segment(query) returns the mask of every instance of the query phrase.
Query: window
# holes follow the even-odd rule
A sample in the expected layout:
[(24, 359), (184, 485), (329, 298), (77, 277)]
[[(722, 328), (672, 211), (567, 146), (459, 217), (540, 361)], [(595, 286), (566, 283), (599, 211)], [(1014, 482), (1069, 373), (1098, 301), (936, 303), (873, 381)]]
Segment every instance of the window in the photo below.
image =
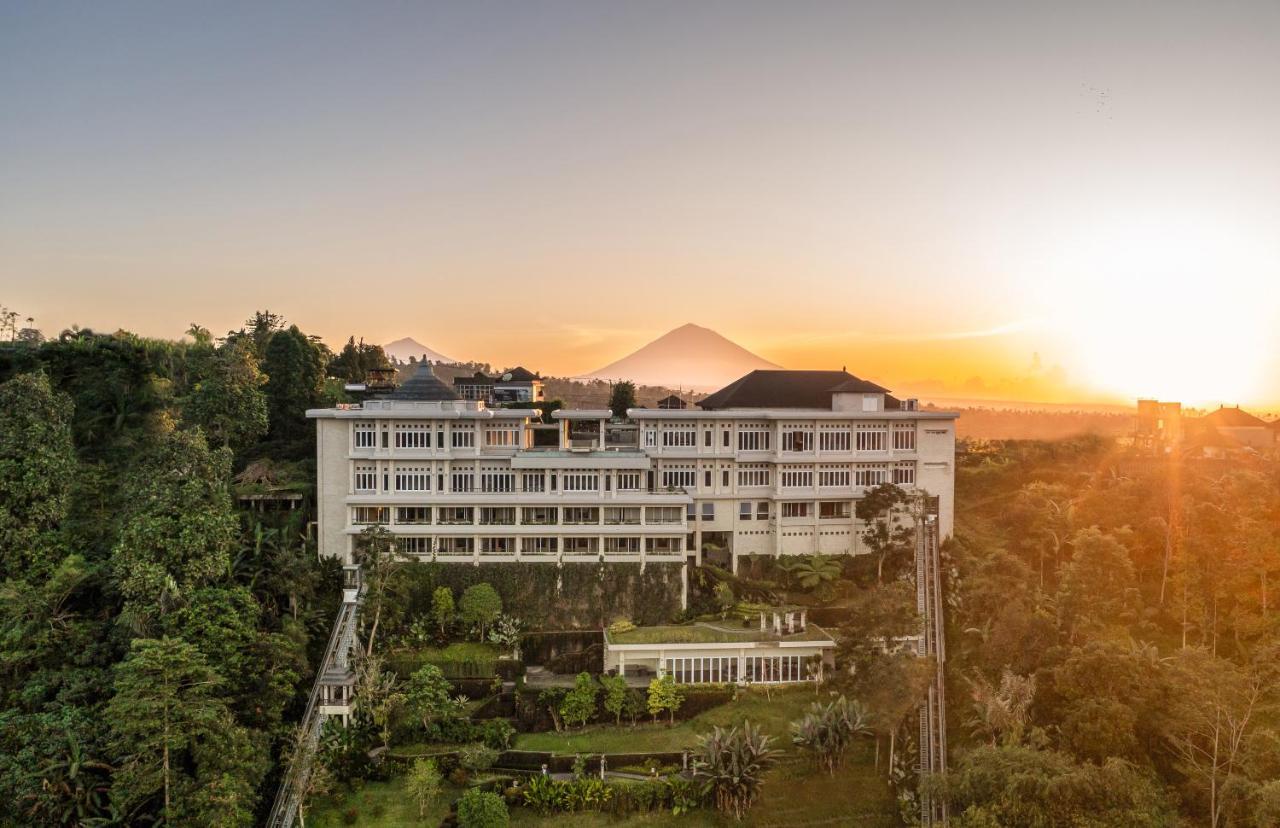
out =
[(704, 446), (708, 448), (712, 448), (713, 435), (713, 431), (709, 429), (704, 432)]
[(376, 447), (376, 435), (375, 424), (371, 422), (357, 422), (354, 426), (354, 445), (356, 449), (371, 449)]
[(819, 486), (828, 488), (841, 487), (848, 487), (851, 483), (851, 470), (847, 467), (824, 466), (819, 468)]
[(606, 507), (604, 514), (604, 523), (607, 525), (638, 525), (641, 521), (641, 511), (640, 507)]
[(743, 487), (771, 486), (769, 465), (761, 464), (750, 464), (738, 466), (738, 486)]
[(744, 659), (745, 680), (754, 683), (776, 683), (797, 682), (806, 680), (808, 669), (802, 656), (793, 655), (783, 656), (749, 656)]
[(604, 552), (607, 554), (639, 554), (640, 550), (640, 537), (606, 537), (604, 540)]
[(858, 451), (887, 451), (887, 431), (883, 425), (861, 425), (857, 426), (857, 441), (856, 446)]
[(893, 446), (894, 450), (903, 450), (908, 451), (915, 450), (916, 446), (916, 431), (914, 425), (909, 425), (895, 424), (893, 432)]
[(657, 443), (657, 432), (653, 429), (645, 429), (645, 447), (650, 448), (656, 447)]
[(451, 492), (470, 492), (474, 490), (474, 482), (475, 476), (473, 471), (454, 471), (451, 476)]
[(738, 431), (738, 450), (743, 451), (770, 451), (771, 432), (766, 425), (744, 425)]
[(530, 525), (555, 525), (558, 521), (558, 511), (556, 507), (524, 507), (522, 514), (522, 523)]
[(686, 426), (668, 426), (662, 430), (662, 447), (680, 448), (685, 447), (696, 447), (696, 427), (692, 425)]
[(431, 554), (431, 540), (429, 537), (417, 536), (404, 536), (396, 539), (396, 545), (401, 553), (409, 555), (423, 556)]
[(819, 435), (819, 447), (822, 452), (848, 452), (851, 446), (850, 431), (842, 427), (838, 429), (823, 429)]
[(470, 537), (440, 538), (440, 554), (471, 555), (474, 549), (474, 539)]
[(662, 484), (664, 488), (687, 489), (695, 488), (696, 482), (696, 472), (691, 468), (678, 468), (666, 468), (662, 470)]
[(804, 518), (809, 516), (810, 512), (810, 504), (807, 502), (785, 502), (781, 504), (782, 508), (781, 515), (784, 518)]
[(823, 501), (819, 503), (819, 519), (846, 519), (850, 517), (851, 513), (851, 506), (849, 501)]
[(518, 429), (511, 427), (505, 427), (501, 428), (489, 428), (485, 430), (485, 440), (484, 445), (487, 447), (516, 447), (518, 444)]
[(514, 507), (482, 507), (480, 510), (480, 525), (514, 525), (515, 521), (516, 512)]
[(546, 478), (542, 472), (524, 472), (522, 475), (522, 483), (524, 492), (541, 492), (545, 491)]
[(564, 507), (563, 523), (567, 525), (595, 525), (599, 524), (599, 507)]
[(489, 493), (508, 493), (515, 491), (515, 474), (510, 471), (490, 469), (482, 469), (481, 476), (481, 491)]
[(782, 432), (782, 450), (792, 452), (813, 452), (813, 433), (811, 429), (798, 427), (791, 427)]
[(371, 465), (358, 465), (355, 467), (354, 480), (354, 488), (356, 492), (371, 492), (376, 491), (377, 484), (375, 467)]
[(730, 488), (731, 482), (731, 478), (729, 469), (722, 470), (722, 487), (726, 489)]
[(481, 554), (496, 555), (509, 555), (514, 554), (515, 543), (513, 538), (501, 537), (486, 537), (481, 539)]
[(858, 464), (855, 468), (854, 482), (856, 486), (877, 486), (888, 482), (888, 464)]
[(450, 506), (446, 507), (439, 507), (438, 516), (438, 521), (441, 524), (454, 525), (470, 525), (474, 522), (473, 518), (474, 512), (473, 507), (467, 507)]
[(756, 520), (770, 520), (770, 501), (759, 501), (756, 505)]
[(431, 507), (398, 507), (396, 513), (396, 523), (401, 525), (424, 524), (431, 524)]
[(915, 484), (915, 463), (899, 463), (894, 466), (893, 473), (893, 483), (897, 485), (905, 485), (910, 486)]
[(804, 468), (795, 468), (783, 467), (781, 474), (781, 484), (783, 488), (809, 488), (813, 486), (813, 470)]
[(648, 524), (679, 524), (682, 522), (681, 515), (681, 509), (677, 506), (670, 507), (664, 506), (658, 507), (646, 507), (645, 514), (645, 522)]
[(706, 470), (704, 473), (704, 482), (703, 487), (708, 490), (713, 489), (713, 474), (711, 470)]
[(658, 554), (680, 554), (683, 550), (683, 539), (679, 538), (660, 537), (660, 538), (647, 538), (647, 552)]
[(531, 537), (525, 539), (523, 547), (523, 552), (527, 554), (544, 555), (554, 555), (557, 551), (556, 537)]
[(686, 507), (686, 520), (689, 524), (695, 522), (697, 517), (696, 504), (691, 501)]
[(727, 428), (722, 431), (722, 444), (724, 448), (729, 448), (731, 443), (731, 433)]
[(356, 525), (371, 525), (375, 524), (384, 525), (390, 523), (390, 508), (385, 506), (358, 506), (353, 509), (352, 523)]
[(715, 502), (705, 502), (701, 504), (702, 521), (711, 521), (715, 519)]
[(397, 449), (419, 449), (430, 448), (431, 442), (430, 424), (424, 423), (414, 423), (412, 424), (396, 424), (395, 429), (395, 439), (394, 444)]
[(562, 485), (565, 492), (593, 492), (599, 490), (599, 476), (596, 472), (578, 473), (565, 472), (563, 476)]
[(430, 487), (430, 475), (427, 467), (403, 467), (397, 466), (395, 470), (395, 492), (411, 492), (428, 491)]
[(584, 537), (567, 537), (562, 539), (562, 545), (564, 554), (569, 555), (575, 554), (579, 555), (588, 554), (596, 554), (597, 550), (597, 539)]
[(474, 448), (475, 444), (475, 434), (472, 426), (455, 424), (451, 436), (451, 446), (454, 448)]
[(739, 521), (750, 521), (752, 518), (752, 503), (749, 501), (743, 501), (739, 503)]
[(642, 487), (642, 474), (639, 472), (617, 472), (617, 491), (639, 491)]

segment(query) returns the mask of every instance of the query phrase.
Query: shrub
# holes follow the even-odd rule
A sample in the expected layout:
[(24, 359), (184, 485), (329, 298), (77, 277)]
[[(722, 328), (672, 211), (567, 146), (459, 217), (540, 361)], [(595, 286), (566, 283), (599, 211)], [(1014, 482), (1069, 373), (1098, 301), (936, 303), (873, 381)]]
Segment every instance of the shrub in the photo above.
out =
[(620, 618), (609, 624), (608, 631), (612, 634), (622, 634), (636, 629), (636, 625), (628, 619), (624, 618)]
[(492, 767), (498, 758), (498, 751), (484, 744), (478, 743), (465, 746), (458, 751), (458, 759), (461, 768), (471, 772), (482, 772)]
[(482, 734), (481, 739), (485, 745), (497, 751), (502, 751), (510, 749), (513, 743), (516, 732), (515, 728), (508, 719), (500, 718), (486, 721), (481, 727)]
[(771, 738), (749, 722), (744, 722), (741, 727), (735, 726), (726, 729), (716, 726), (711, 733), (699, 737), (694, 762), (695, 776), (701, 782), (703, 795), (714, 800), (717, 809), (731, 814), (739, 821), (757, 799), (764, 774), (776, 761), (776, 751), (770, 747)]
[(560, 714), (568, 726), (583, 725), (595, 714), (598, 689), (589, 673), (583, 672), (576, 677), (574, 688), (566, 694), (559, 706)]
[(459, 828), (506, 828), (511, 822), (506, 804), (500, 796), (477, 788), (469, 790), (458, 800), (457, 812)]

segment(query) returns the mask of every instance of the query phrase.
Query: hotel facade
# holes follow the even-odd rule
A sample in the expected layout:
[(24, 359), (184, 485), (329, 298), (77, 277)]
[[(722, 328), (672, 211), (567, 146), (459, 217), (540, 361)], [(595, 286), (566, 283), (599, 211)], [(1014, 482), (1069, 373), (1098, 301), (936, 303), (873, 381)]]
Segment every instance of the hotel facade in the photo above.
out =
[(941, 537), (950, 535), (953, 523), (955, 413), (918, 410), (913, 401), (898, 401), (883, 388), (842, 371), (756, 371), (688, 408), (630, 409), (626, 418), (613, 418), (608, 410), (558, 410), (544, 423), (538, 410), (461, 399), (423, 366), (398, 389), (360, 404), (308, 411), (317, 422), (319, 553), (350, 563), (357, 536), (370, 525), (383, 525), (406, 556), (443, 562), (672, 562), (701, 564), (706, 559), (735, 568), (748, 555), (858, 554), (866, 551), (854, 504), (870, 489), (887, 482), (935, 497)]

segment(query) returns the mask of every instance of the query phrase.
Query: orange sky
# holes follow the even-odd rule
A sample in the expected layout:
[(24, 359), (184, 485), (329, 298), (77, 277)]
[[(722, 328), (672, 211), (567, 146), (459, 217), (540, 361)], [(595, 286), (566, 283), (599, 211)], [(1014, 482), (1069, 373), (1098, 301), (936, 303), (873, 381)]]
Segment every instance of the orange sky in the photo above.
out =
[(630, 4), (424, 4), (363, 6), (233, 2), (211, 6), (9, 4), (0, 10), (0, 96), (7, 108), (0, 136), (0, 300), (51, 334), (70, 324), (176, 337), (194, 320), (220, 333), (267, 306), (337, 344), (353, 333), (381, 343), (407, 335), (449, 355), (570, 375), (600, 367), (681, 323), (696, 321), (787, 367), (847, 367), (901, 391), (1055, 401), (1124, 400), (1144, 394), (1196, 403), (1280, 404), (1280, 141), (1278, 3), (1162, 3), (1160, 14), (1116, 4), (911, 4), (663, 2)]

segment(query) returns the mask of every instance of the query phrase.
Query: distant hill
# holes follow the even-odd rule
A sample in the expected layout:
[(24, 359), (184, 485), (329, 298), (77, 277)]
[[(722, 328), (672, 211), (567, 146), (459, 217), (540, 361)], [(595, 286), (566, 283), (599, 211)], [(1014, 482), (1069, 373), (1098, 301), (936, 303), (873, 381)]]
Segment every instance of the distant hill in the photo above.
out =
[(411, 357), (418, 361), (427, 360), (433, 362), (455, 363), (456, 361), (433, 350), (409, 337), (405, 337), (384, 345), (383, 349), (387, 356), (394, 361), (407, 363)]
[(582, 376), (581, 379), (628, 380), (639, 385), (676, 387), (699, 390), (715, 390), (755, 369), (775, 369), (781, 367), (754, 354), (713, 331), (690, 323), (669, 332), (622, 359)]

